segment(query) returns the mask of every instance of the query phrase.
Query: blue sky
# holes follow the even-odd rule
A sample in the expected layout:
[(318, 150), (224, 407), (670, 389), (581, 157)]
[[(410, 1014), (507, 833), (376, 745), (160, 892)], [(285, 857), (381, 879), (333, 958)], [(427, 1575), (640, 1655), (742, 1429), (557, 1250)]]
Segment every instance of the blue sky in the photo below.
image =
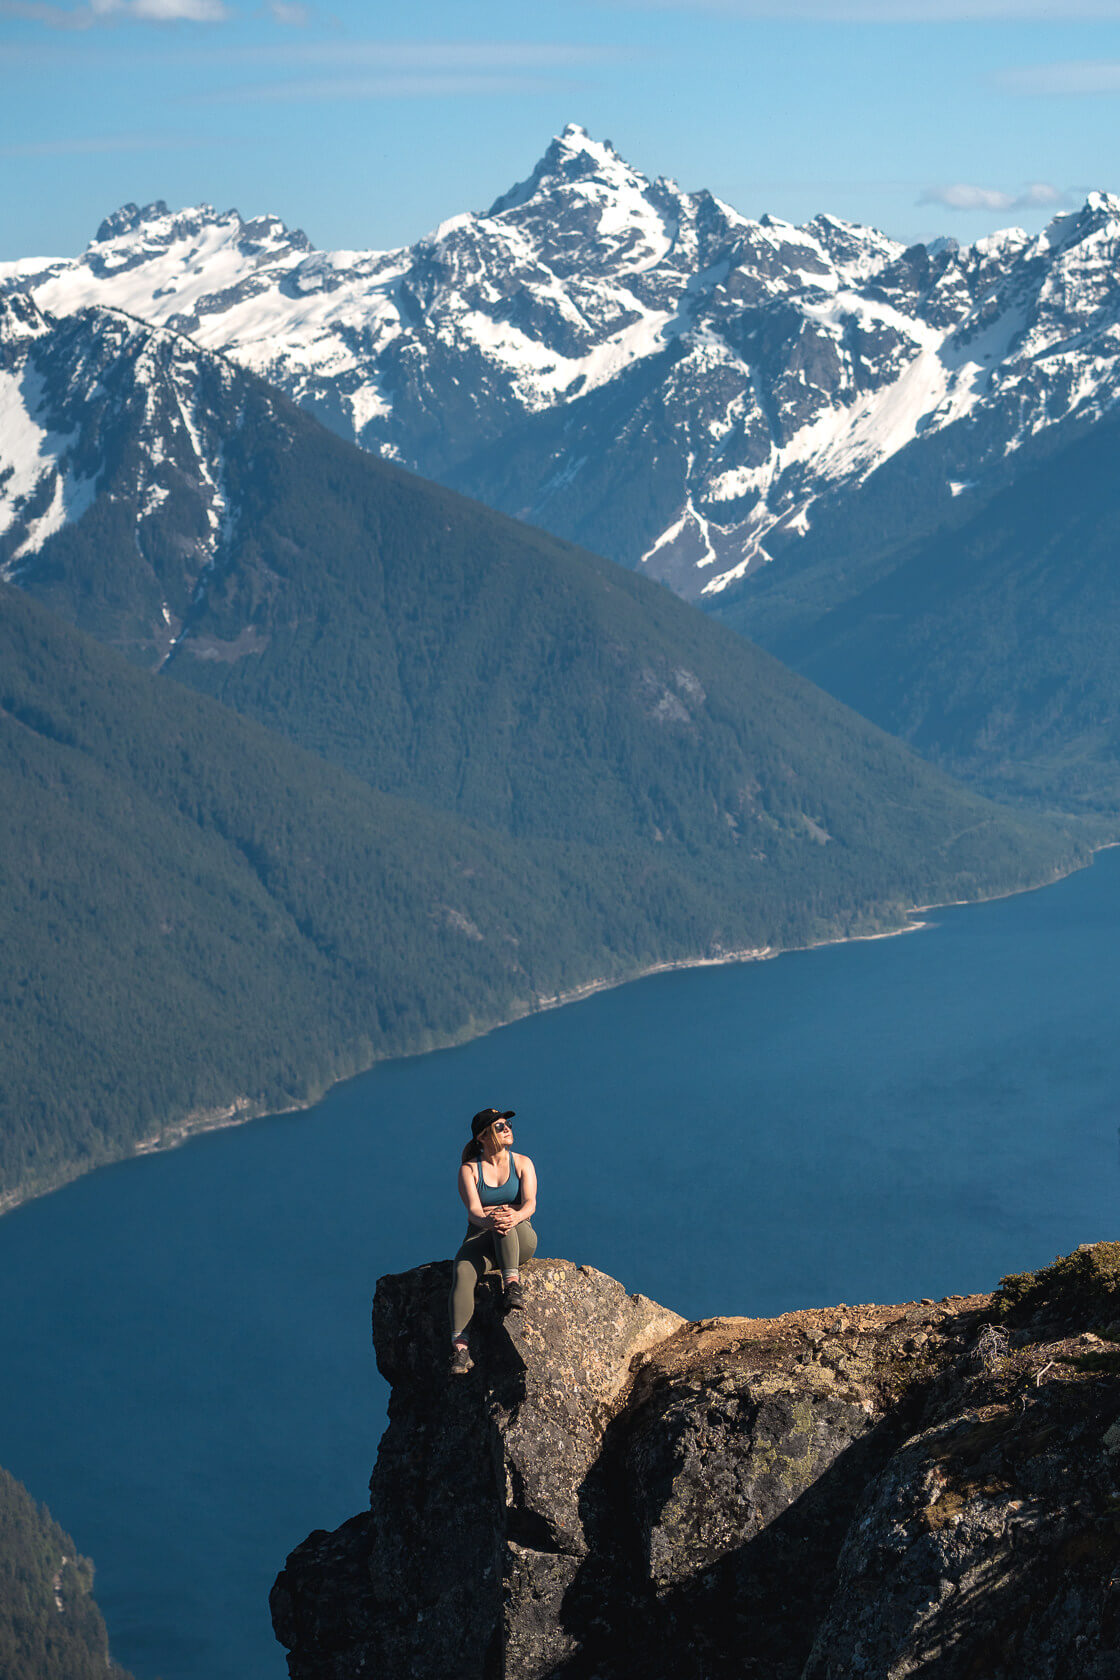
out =
[(1011, 223), (1034, 229), (1093, 188), (1120, 191), (1120, 0), (733, 0), (570, 0), (564, 8), (491, 0), (414, 0), (412, 7), (288, 0), (0, 0), (0, 161), (5, 187), (0, 258), (77, 253), (107, 213), (126, 201), (235, 206), (246, 216), (273, 211), (324, 248), (381, 248), (411, 241), (452, 213), (482, 207), (529, 171), (554, 133), (573, 120), (612, 142), (638, 169), (716, 192), (744, 213), (803, 220), (824, 209), (909, 240), (950, 232), (965, 241)]

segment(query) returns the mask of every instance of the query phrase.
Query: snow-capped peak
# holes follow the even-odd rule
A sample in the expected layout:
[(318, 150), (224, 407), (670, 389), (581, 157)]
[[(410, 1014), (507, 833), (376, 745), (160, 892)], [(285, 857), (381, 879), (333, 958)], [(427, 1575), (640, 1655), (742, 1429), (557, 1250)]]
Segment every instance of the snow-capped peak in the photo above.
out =
[(157, 200), (142, 208), (131, 202), (124, 205), (103, 220), (97, 231), (93, 243), (104, 243), (135, 232), (145, 224), (167, 219), (170, 214), (165, 200)]
[(579, 124), (569, 123), (552, 141), (527, 178), (517, 183), (491, 205), (487, 214), (492, 217), (520, 208), (534, 200), (582, 181), (595, 180), (602, 187), (648, 187), (650, 183), (627, 165), (608, 141), (596, 141)]
[(193, 244), (218, 237), (236, 241), (244, 251), (256, 254), (296, 250), (309, 253), (313, 248), (302, 230), (289, 230), (278, 216), (267, 214), (245, 221), (235, 208), (220, 213), (207, 203), (172, 212), (161, 199), (141, 209), (132, 203), (124, 206), (103, 221), (86, 252), (87, 260), (110, 261), (132, 256), (137, 250), (148, 252)]
[(628, 166), (609, 140), (596, 141), (581, 124), (568, 123), (556, 140), (557, 146), (576, 154), (585, 154), (591, 158), (598, 168), (609, 171), (620, 168), (631, 174)]
[(1102, 191), (1092, 191), (1087, 195), (1085, 208), (1093, 214), (1106, 216), (1110, 218), (1120, 218), (1120, 195), (1110, 193)]

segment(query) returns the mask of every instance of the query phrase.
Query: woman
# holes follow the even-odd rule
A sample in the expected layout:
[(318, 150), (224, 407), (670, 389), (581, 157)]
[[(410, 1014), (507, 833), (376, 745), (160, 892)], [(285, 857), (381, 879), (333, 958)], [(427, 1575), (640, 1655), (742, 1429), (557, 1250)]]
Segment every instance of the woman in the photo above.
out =
[(451, 1374), (466, 1374), (471, 1368), (467, 1331), (473, 1313), (476, 1284), (486, 1270), (498, 1267), (504, 1280), (504, 1310), (519, 1310), (525, 1305), (519, 1277), (520, 1264), (533, 1256), (538, 1241), (529, 1221), (536, 1207), (536, 1172), (529, 1157), (512, 1152), (513, 1135), (509, 1123), (516, 1113), (487, 1108), (473, 1116), (471, 1141), (464, 1150), (458, 1180), (459, 1193), (468, 1211), (468, 1233), (454, 1261), (450, 1311), (452, 1341)]

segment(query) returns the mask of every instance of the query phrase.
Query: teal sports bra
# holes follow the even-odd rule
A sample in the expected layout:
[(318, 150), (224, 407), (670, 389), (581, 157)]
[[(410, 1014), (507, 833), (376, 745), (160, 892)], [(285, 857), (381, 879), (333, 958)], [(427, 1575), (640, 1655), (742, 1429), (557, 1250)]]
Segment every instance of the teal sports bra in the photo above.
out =
[(483, 1177), (481, 1156), (476, 1161), (476, 1169), (479, 1200), (483, 1207), (515, 1204), (520, 1198), (521, 1186), (514, 1155), (511, 1150), (509, 1157), (509, 1175), (503, 1184), (496, 1186), (486, 1184)]

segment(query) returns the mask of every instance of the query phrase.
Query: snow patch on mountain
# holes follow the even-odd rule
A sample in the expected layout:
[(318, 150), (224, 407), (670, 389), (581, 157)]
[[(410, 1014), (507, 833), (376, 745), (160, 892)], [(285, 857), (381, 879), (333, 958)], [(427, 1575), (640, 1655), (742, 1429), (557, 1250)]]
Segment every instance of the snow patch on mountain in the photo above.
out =
[(33, 368), (18, 372), (0, 371), (0, 536), (6, 533), (20, 520), (25, 526), (0, 573), (8, 579), (28, 555), (38, 552), (47, 539), (70, 519), (78, 518), (92, 502), (96, 492), (96, 482), (76, 476), (67, 466), (66, 457), (76, 433), (55, 431), (40, 422), (44, 404), (43, 381)]
[[(245, 422), (245, 380), (238, 369), (172, 330), (149, 326), (126, 314), (91, 308), (57, 321), (43, 314), (24, 296), (0, 298), (0, 576), (32, 588), (54, 586), (50, 542), (67, 525), (78, 521), (103, 496), (107, 532), (131, 533), (136, 563), (134, 599), (121, 610), (121, 645), (131, 645), (141, 659), (157, 667), (181, 638), (234, 538), (234, 515), (225, 469), (228, 444)], [(115, 589), (111, 565), (103, 579), (90, 579), (92, 593)]]
[(712, 545), (710, 523), (692, 504), (690, 497), (681, 515), (658, 539), (649, 551), (641, 556), (641, 563), (645, 564), (656, 557), (662, 549), (674, 548), (686, 542), (695, 550), (691, 563), (700, 569), (716, 563), (719, 557)]
[(25, 537), (13, 548), (10, 562), (2, 570), (6, 579), (12, 579), (19, 569), (19, 563), (38, 552), (49, 538), (71, 521), (79, 519), (95, 500), (97, 489), (96, 480), (77, 478), (67, 470), (54, 473), (50, 504), (42, 513), (28, 518)]

